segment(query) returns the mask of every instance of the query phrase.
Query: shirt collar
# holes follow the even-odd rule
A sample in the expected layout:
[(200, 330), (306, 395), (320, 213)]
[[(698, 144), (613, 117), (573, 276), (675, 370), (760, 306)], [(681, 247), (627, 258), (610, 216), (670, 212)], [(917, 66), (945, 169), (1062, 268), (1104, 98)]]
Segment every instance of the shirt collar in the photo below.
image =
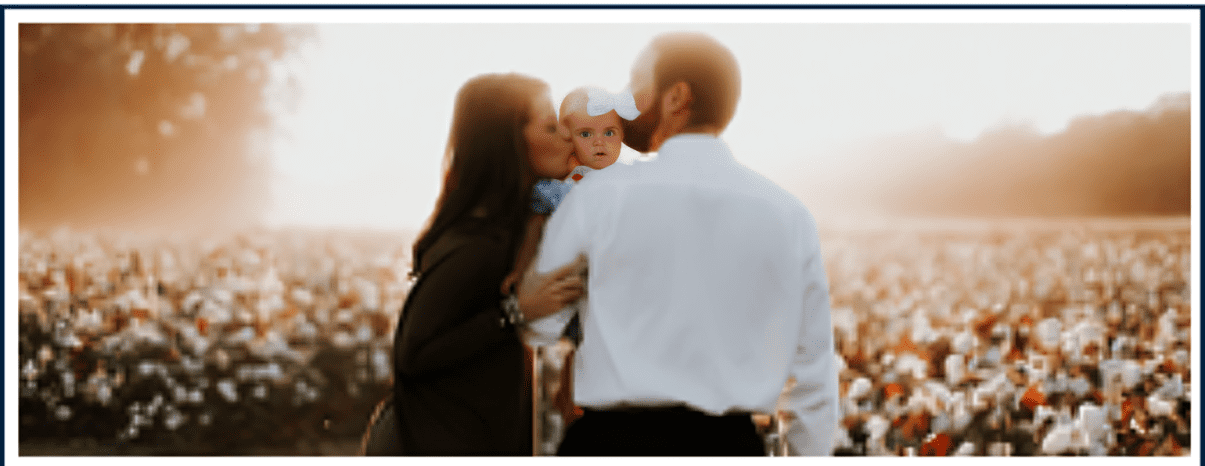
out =
[(733, 156), (728, 146), (723, 140), (716, 136), (704, 133), (682, 133), (674, 136), (666, 140), (659, 149), (657, 153), (657, 159), (664, 161), (667, 157), (671, 160), (682, 159), (687, 162), (694, 163), (709, 161), (734, 160)]

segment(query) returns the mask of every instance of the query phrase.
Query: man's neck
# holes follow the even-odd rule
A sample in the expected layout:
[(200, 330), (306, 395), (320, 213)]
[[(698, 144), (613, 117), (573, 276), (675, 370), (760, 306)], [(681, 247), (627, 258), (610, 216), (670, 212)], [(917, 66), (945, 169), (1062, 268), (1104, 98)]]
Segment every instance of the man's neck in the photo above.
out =
[(702, 124), (700, 125), (694, 125), (685, 127), (677, 134), (692, 133), (700, 133), (707, 134), (718, 137), (723, 130), (714, 125), (708, 124)]

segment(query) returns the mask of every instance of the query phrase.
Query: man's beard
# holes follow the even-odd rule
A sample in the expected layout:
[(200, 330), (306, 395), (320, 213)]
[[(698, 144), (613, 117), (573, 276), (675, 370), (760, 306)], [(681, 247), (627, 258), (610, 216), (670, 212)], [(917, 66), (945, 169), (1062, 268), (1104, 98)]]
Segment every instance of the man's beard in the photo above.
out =
[(651, 145), (652, 136), (660, 123), (660, 99), (655, 99), (652, 107), (645, 110), (634, 120), (629, 121), (621, 119), (624, 133), (624, 144), (636, 151), (642, 153), (648, 153)]

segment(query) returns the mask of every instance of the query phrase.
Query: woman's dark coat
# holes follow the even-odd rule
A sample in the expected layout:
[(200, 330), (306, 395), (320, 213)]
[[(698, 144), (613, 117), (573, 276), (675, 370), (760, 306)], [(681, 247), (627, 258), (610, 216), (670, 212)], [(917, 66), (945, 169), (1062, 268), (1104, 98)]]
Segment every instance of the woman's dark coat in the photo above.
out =
[(495, 230), (468, 231), (461, 229), (443, 234), (424, 255), (418, 281), (408, 297), (398, 324), (394, 351), (395, 401), (399, 419), (401, 450), (406, 455), (531, 455), (531, 390), (526, 371), (523, 344), (514, 330), (500, 325), (500, 284), (512, 268), (515, 245), (509, 235)]

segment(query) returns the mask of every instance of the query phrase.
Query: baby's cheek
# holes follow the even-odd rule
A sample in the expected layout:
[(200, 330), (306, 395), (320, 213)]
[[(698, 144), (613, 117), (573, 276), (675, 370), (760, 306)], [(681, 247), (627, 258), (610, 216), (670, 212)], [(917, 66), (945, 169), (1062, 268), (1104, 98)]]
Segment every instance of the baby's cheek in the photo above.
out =
[(580, 156), (589, 155), (590, 151), (589, 145), (584, 141), (580, 139), (574, 139), (574, 146), (576, 153)]

